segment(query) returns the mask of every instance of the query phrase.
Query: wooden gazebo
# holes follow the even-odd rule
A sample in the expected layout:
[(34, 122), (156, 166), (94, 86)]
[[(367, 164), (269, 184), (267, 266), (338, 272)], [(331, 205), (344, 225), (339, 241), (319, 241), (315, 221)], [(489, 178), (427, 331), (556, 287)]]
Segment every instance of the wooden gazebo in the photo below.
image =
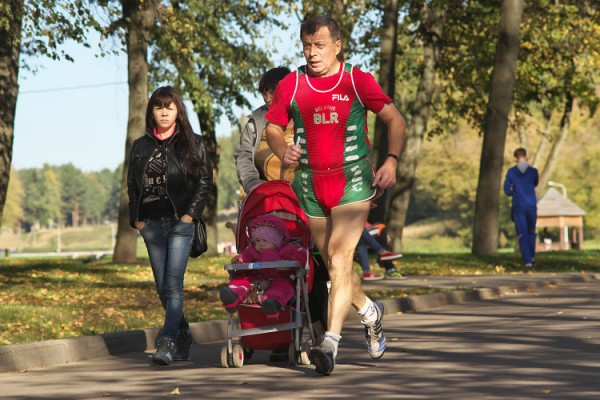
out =
[[(536, 246), (537, 251), (561, 250), (576, 249), (582, 249), (584, 240), (583, 229), (583, 217), (586, 213), (566, 196), (558, 192), (556, 189), (550, 188), (541, 198), (537, 204), (537, 222), (536, 227), (539, 240)], [(557, 243), (550, 240), (543, 235), (544, 228), (558, 228), (560, 238)], [(571, 240), (569, 240), (569, 228), (571, 228)]]

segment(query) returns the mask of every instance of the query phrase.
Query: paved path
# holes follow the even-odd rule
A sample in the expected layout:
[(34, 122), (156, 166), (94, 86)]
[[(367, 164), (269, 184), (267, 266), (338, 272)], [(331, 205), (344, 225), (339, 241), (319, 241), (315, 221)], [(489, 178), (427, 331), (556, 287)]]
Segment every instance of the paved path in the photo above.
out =
[[(268, 361), (268, 352), (257, 351), (252, 359), (240, 369), (220, 367), (220, 349), (223, 342), (193, 346), (192, 360), (165, 367), (150, 366), (148, 352), (134, 352), (45, 368), (0, 374), (0, 398), (15, 399), (253, 399), (257, 398), (274, 399), (488, 399), (600, 399), (600, 294), (597, 281), (573, 282), (569, 279), (520, 291), (509, 285), (497, 297), (432, 308), (414, 313), (386, 314), (383, 327), (390, 343), (382, 360), (370, 360), (363, 343), (363, 330), (356, 320), (349, 321), (345, 328), (336, 367), (331, 377), (324, 377), (315, 373), (312, 366), (291, 367), (287, 362), (273, 363)], [(385, 301), (389, 311), (395, 308), (394, 301)], [(398, 285), (410, 285), (408, 281), (399, 281)], [(478, 281), (472, 287), (481, 287)]]

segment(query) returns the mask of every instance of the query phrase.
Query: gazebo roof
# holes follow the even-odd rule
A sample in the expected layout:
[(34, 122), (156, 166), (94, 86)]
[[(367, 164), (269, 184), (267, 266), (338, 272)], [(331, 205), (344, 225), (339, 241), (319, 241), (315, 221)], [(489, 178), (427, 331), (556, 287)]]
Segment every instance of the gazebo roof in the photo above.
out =
[(572, 201), (566, 197), (565, 197), (554, 188), (547, 189), (547, 191), (537, 203), (537, 213), (538, 217), (569, 216), (583, 216), (586, 214), (584, 210), (579, 207)]

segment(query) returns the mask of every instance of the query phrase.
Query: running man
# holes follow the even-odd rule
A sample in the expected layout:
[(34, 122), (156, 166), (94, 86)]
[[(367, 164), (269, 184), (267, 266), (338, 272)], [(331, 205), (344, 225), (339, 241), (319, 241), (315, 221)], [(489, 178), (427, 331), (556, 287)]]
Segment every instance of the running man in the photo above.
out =
[[(287, 76), (279, 83), (267, 115), (267, 140), (274, 153), (287, 165), (298, 162), (299, 166), (292, 184), (301, 206), (307, 215), (314, 240), (326, 263), (331, 280), (329, 303), (328, 328), (322, 343), (310, 351), (309, 357), (319, 374), (328, 375), (333, 371), (344, 320), (351, 304), (361, 316), (365, 329), (368, 352), (373, 359), (381, 358), (385, 350), (386, 342), (381, 323), (384, 312), (382, 303), (370, 300), (364, 293), (359, 276), (353, 270), (353, 254), (367, 219), (371, 201), (377, 192), (395, 184), (397, 164), (404, 140), (405, 124), (402, 116), (372, 76), (343, 61), (340, 28), (336, 21), (327, 16), (315, 16), (301, 24), (300, 33), (306, 64)], [(367, 136), (367, 113), (370, 109), (388, 125), (388, 157), (376, 174), (367, 156), (371, 148)], [(290, 119), (294, 121), (294, 144), (289, 145), (285, 142), (284, 133)]]

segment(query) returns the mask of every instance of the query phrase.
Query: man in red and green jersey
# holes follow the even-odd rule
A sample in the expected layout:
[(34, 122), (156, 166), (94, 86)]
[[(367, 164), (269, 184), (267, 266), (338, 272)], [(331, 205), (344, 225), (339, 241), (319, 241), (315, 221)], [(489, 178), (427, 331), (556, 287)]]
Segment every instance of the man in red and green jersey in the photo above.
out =
[(304, 210), (311, 217), (322, 217), (331, 216), (331, 208), (372, 198), (374, 194), (372, 166), (367, 158), (370, 148), (367, 133), (367, 109), (377, 113), (387, 104), (391, 103), (391, 99), (384, 93), (371, 75), (363, 72), (346, 63), (340, 65), (339, 71), (333, 75), (325, 77), (311, 77), (306, 67), (300, 67), (296, 73), (287, 75), (279, 84), (277, 104), (278, 108), (269, 114), (269, 122), (283, 126), (291, 115), (295, 124), (295, 141), (304, 151), (299, 160), (300, 179), (296, 179), (292, 185)]
[[(339, 25), (330, 17), (316, 16), (302, 23), (300, 33), (306, 65), (283, 79), (278, 86), (268, 113), (267, 140), (274, 153), (287, 165), (298, 162), (299, 166), (292, 185), (302, 207), (308, 216), (311, 232), (327, 266), (331, 280), (328, 328), (321, 345), (310, 350), (309, 356), (318, 373), (329, 375), (333, 370), (340, 336), (348, 308), (351, 303), (362, 317), (366, 333), (368, 351), (372, 358), (380, 358), (385, 351), (386, 341), (382, 329), (383, 305), (365, 296), (358, 275), (353, 273), (352, 262), (354, 250), (362, 232), (370, 207), (370, 200), (378, 189), (382, 190), (395, 184), (397, 163), (404, 139), (405, 123), (402, 116), (370, 75), (344, 63), (341, 54), (342, 43)], [(366, 110), (374, 111), (388, 126), (388, 157), (376, 173), (367, 157), (370, 146), (367, 137)], [(290, 118), (295, 122), (295, 145), (285, 143), (284, 132)]]

